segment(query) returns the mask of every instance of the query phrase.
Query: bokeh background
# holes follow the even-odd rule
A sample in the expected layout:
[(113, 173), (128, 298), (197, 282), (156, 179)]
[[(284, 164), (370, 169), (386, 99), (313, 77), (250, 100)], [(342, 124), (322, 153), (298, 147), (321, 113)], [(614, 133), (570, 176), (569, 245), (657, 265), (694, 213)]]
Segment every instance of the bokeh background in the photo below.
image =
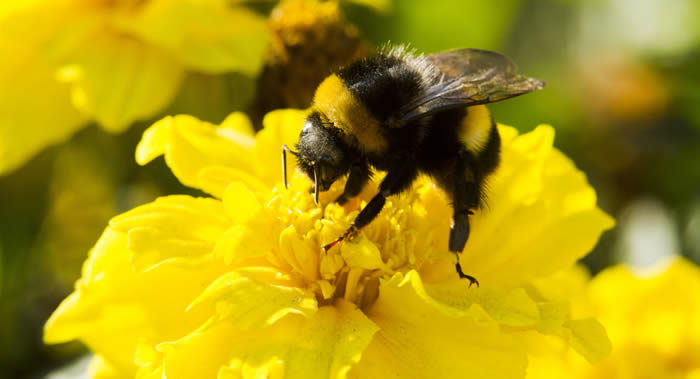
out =
[[(585, 262), (594, 273), (618, 261), (644, 267), (672, 253), (700, 262), (700, 22), (700, 3), (696, 0), (431, 0), (395, 0), (391, 3), (367, 1), (341, 2), (337, 19), (332, 17), (324, 32), (297, 30), (304, 44), (288, 51), (307, 58), (279, 66), (268, 55), (268, 66), (256, 77), (233, 73), (216, 75), (190, 72), (172, 104), (153, 117), (133, 124), (125, 133), (111, 134), (93, 124), (75, 133), (67, 142), (48, 147), (17, 169), (0, 177), (0, 378), (41, 378), (85, 352), (79, 343), (45, 347), (41, 340), (43, 324), (61, 300), (71, 291), (85, 257), (111, 217), (166, 193), (197, 193), (177, 183), (161, 159), (143, 168), (134, 163), (134, 149), (144, 129), (164, 114), (187, 113), (218, 124), (232, 110), (248, 111), (259, 126), (264, 111), (281, 106), (305, 107), (316, 83), (333, 66), (361, 56), (386, 42), (407, 43), (423, 54), (467, 46), (498, 51), (514, 59), (522, 73), (548, 81), (547, 89), (490, 106), (496, 120), (527, 132), (543, 122), (557, 129), (555, 145), (573, 159), (598, 192), (600, 206), (618, 220), (618, 227), (606, 233)], [(268, 51), (288, 49), (285, 28), (313, 17), (313, 9), (297, 5), (296, 13), (275, 1), (254, 1), (244, 4), (267, 18), (274, 37)], [(307, 65), (316, 56), (328, 57)], [(290, 78), (283, 87), (279, 77)], [(13, 59), (0, 52), (0, 59)]]

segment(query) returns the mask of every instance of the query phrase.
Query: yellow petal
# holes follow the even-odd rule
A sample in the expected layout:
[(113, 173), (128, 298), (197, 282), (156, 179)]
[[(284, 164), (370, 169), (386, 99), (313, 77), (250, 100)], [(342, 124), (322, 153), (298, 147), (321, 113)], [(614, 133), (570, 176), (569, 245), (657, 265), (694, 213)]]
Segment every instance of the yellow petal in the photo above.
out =
[(61, 78), (72, 86), (72, 102), (77, 109), (94, 118), (110, 132), (121, 132), (136, 120), (144, 120), (155, 116), (171, 102), (182, 81), (184, 72), (181, 66), (166, 53), (154, 47), (133, 38), (105, 30), (95, 35), (73, 54), (63, 69), (71, 71), (70, 75), (64, 74)]
[[(626, 266), (618, 266), (607, 269), (596, 276), (591, 283), (589, 294), (602, 322), (606, 325), (615, 346), (625, 344), (650, 346), (657, 351), (670, 356), (675, 356), (680, 351), (688, 351), (688, 345), (700, 346), (700, 279), (700, 267), (683, 258), (675, 258), (667, 262), (663, 262), (652, 272), (638, 273)], [(700, 366), (700, 360), (692, 360), (696, 365)]]
[(243, 137), (239, 137), (239, 133), (245, 136), (254, 138), (255, 134), (255, 128), (244, 112), (233, 112), (224, 119), (218, 132), (221, 134), (225, 134), (231, 139), (243, 144), (248, 143), (251, 148), (254, 144), (254, 139), (244, 139)]
[(208, 193), (223, 197), (227, 187), (234, 182), (244, 183), (248, 187), (258, 192), (263, 192), (268, 189), (267, 185), (251, 174), (243, 170), (221, 166), (208, 166), (198, 171), (196, 181), (203, 191)]
[(225, 1), (192, 2), (188, 1), (152, 0), (146, 3), (140, 13), (117, 21), (117, 26), (142, 38), (156, 46), (166, 49), (188, 68), (211, 73), (220, 73), (230, 71), (237, 71), (250, 75), (257, 74), (262, 65), (269, 37), (267, 27), (264, 18), (242, 7), (232, 6)]
[[(137, 162), (143, 165), (161, 154), (165, 155), (166, 162), (173, 172), (182, 183), (189, 186), (209, 191), (214, 196), (221, 197), (228, 183), (214, 182), (228, 178), (245, 178), (244, 175), (235, 176), (231, 175), (216, 178), (212, 182), (210, 175), (213, 169), (232, 168), (246, 172), (250, 172), (255, 162), (249, 158), (252, 147), (252, 138), (234, 129), (231, 124), (234, 119), (228, 119), (224, 134), (228, 136), (235, 133), (235, 138), (222, 136), (214, 125), (199, 120), (190, 116), (181, 115), (173, 117), (167, 117), (157, 122), (147, 129), (142, 140), (137, 147), (136, 154)], [(243, 129), (248, 121), (238, 116), (239, 124), (244, 124)], [(259, 186), (258, 181), (253, 181), (253, 185)]]
[(226, 189), (223, 196), (224, 202), (223, 202), (234, 224), (239, 225), (245, 224), (255, 217), (261, 211), (262, 206), (254, 193), (243, 184), (233, 182)]
[(205, 290), (188, 308), (192, 309), (207, 305), (216, 309), (210, 313), (216, 313), (219, 319), (233, 324), (239, 329), (245, 330), (264, 327), (272, 324), (289, 314), (298, 314), (309, 316), (317, 311), (317, 303), (312, 293), (308, 293), (298, 288), (267, 284), (251, 278), (239, 271), (232, 271), (220, 277)]
[(142, 267), (157, 263), (164, 259), (177, 257), (192, 258), (213, 252), (215, 244), (230, 224), (230, 219), (226, 217), (221, 203), (213, 199), (205, 198), (194, 198), (187, 196), (181, 195), (159, 198), (154, 202), (136, 208), (114, 218), (110, 222), (110, 226), (113, 230), (125, 234), (128, 238), (127, 246), (134, 254), (133, 262)]
[(381, 328), (366, 350), (361, 361), (350, 371), (350, 378), (388, 377), (417, 378), (520, 378), (524, 376), (526, 364), (526, 355), (518, 341), (500, 331), (496, 322), (476, 319), (467, 315), (461, 316), (437, 307), (416, 291), (411, 283), (417, 279), (415, 272), (410, 272), (402, 281), (399, 275), (381, 284), (379, 299), (365, 314)]
[(316, 249), (311, 248), (299, 234), (294, 225), (290, 225), (281, 232), (279, 239), (280, 256), (292, 266), (293, 271), (301, 275), (308, 281), (314, 281), (318, 278), (319, 270), (319, 256), (321, 252), (320, 246)]
[(158, 347), (164, 354), (164, 373), (169, 378), (215, 377), (218, 373), (222, 378), (272, 378), (307, 379), (345, 378), (347, 372), (358, 359), (378, 328), (352, 304), (339, 300), (335, 306), (325, 306), (309, 316), (291, 315), (264, 329), (243, 332), (234, 328), (230, 323), (220, 322), (190, 335), (172, 344), (162, 345)]
[(18, 167), (44, 148), (53, 144), (62, 142), (85, 125), (86, 118), (71, 105), (70, 98), (70, 89), (68, 85), (55, 81), (55, 67), (46, 56), (45, 45), (53, 36), (58, 26), (56, 17), (45, 12), (33, 11), (12, 12), (11, 17), (0, 20), (0, 57), (0, 82), (2, 86), (0, 93), (0, 175), (9, 172)]
[(369, 270), (384, 268), (386, 266), (382, 260), (381, 253), (375, 244), (366, 238), (363, 233), (361, 234), (351, 241), (341, 245), (341, 254), (346, 263), (350, 267), (357, 267)]
[(596, 319), (584, 319), (582, 320), (572, 320), (567, 322), (566, 326), (567, 336), (572, 347), (591, 363), (599, 361), (611, 353), (612, 347), (611, 343), (603, 326)]
[[(273, 111), (267, 114), (263, 121), (264, 128), (260, 131), (256, 137), (256, 143), (254, 151), (256, 161), (261, 162), (280, 162), (281, 152), (281, 146), (285, 144), (294, 149), (303, 125), (304, 121), (309, 112), (290, 109)], [(280, 166), (272, 164), (267, 165), (256, 165), (256, 176), (271, 186), (282, 182), (282, 178), (280, 170)], [(288, 156), (287, 169), (287, 173), (292, 173), (296, 168), (296, 163), (294, 157)]]
[(214, 251), (216, 256), (228, 265), (239, 265), (251, 258), (261, 257), (268, 253), (274, 246), (277, 246), (276, 241), (269, 238), (269, 234), (261, 227), (265, 227), (264, 223), (260, 223), (259, 227), (244, 225), (237, 225), (232, 227), (225, 232), (217, 243)]
[[(127, 234), (108, 228), (91, 252), (88, 260), (84, 266), (82, 277), (76, 285), (76, 291), (63, 301), (46, 324), (44, 338), (47, 343), (65, 342), (74, 339), (81, 339), (94, 351), (98, 352), (121, 372), (131, 375), (135, 372), (134, 353), (139, 343), (147, 342), (152, 344), (165, 340), (173, 340), (194, 329), (211, 315), (195, 311), (185, 312), (187, 307), (209, 284), (213, 279), (221, 275), (226, 267), (220, 262), (200, 261), (196, 268), (165, 260), (145, 271), (133, 264), (134, 260), (145, 259), (149, 262), (158, 261), (140, 257), (144, 254), (166, 255), (173, 252), (166, 250), (153, 251), (150, 247), (158, 249), (170, 248), (173, 244), (165, 238), (158, 247), (158, 241), (131, 241)], [(159, 230), (163, 237), (169, 229), (169, 238), (185, 237), (203, 241), (212, 236), (212, 231), (217, 229), (217, 218), (221, 218), (222, 210), (213, 213), (205, 205), (213, 199), (202, 199), (205, 206), (196, 207), (197, 199), (188, 200), (167, 198), (150, 206), (138, 208), (128, 216), (115, 219), (115, 226), (121, 230), (137, 230), (149, 226)], [(168, 217), (199, 217), (201, 226), (190, 231), (183, 231), (181, 222), (168, 223)], [(128, 248), (130, 243), (144, 251), (133, 251)], [(207, 215), (216, 217), (212, 222), (205, 222)]]
[[(495, 174), (489, 180), (488, 207), (473, 217), (470, 240), (461, 256), (461, 264), (483, 283), (496, 283), (500, 286), (516, 286), (537, 277), (549, 275), (572, 266), (574, 262), (592, 249), (601, 233), (614, 225), (612, 218), (596, 207), (594, 193), (583, 174), (567, 159), (551, 145), (554, 137), (552, 127), (540, 126), (532, 132), (513, 138), (510, 143), (504, 142), (502, 152), (502, 162)], [(507, 133), (507, 128), (501, 127), (502, 133)]]
[(126, 379), (131, 377), (121, 372), (120, 372), (100, 355), (95, 355), (92, 359), (88, 368), (88, 377), (94, 379)]

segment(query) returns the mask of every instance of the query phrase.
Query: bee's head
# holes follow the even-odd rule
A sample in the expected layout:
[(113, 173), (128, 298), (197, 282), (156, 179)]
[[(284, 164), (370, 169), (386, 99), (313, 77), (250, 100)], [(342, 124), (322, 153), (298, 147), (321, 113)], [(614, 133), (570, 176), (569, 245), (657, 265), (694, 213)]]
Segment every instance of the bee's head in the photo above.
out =
[(303, 170), (310, 179), (318, 182), (318, 191), (326, 191), (338, 179), (349, 171), (350, 165), (346, 144), (342, 141), (340, 131), (336, 128), (324, 126), (321, 115), (317, 112), (313, 112), (307, 119), (301, 132), (297, 146), (298, 152), (297, 158), (299, 167)]

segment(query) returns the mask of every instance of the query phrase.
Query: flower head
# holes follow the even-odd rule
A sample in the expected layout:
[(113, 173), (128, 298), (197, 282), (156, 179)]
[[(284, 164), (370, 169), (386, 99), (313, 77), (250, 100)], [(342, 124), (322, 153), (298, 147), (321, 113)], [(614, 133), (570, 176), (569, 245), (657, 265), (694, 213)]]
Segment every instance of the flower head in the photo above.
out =
[(0, 5), (0, 55), (11, 58), (0, 61), (0, 81), (4, 84), (0, 99), (0, 174), (20, 165), (43, 147), (64, 140), (91, 119), (112, 132), (124, 131), (132, 122), (153, 117), (172, 101), (187, 72), (194, 71), (214, 74), (235, 71), (250, 75), (257, 73), (261, 66), (268, 36), (264, 20), (256, 14), (226, 0), (203, 1), (171, 0), (61, 0), (28, 2), (22, 6)]
[(352, 241), (344, 242), (326, 252), (320, 247), (338, 237), (377, 188), (371, 184), (359, 197), (343, 206), (331, 203), (345, 184), (338, 181), (321, 198), (322, 207), (314, 206), (308, 179), (297, 172), (286, 190), (281, 184), (280, 145), (295, 143), (306, 113), (292, 110), (269, 113), (265, 129), (253, 137), (251, 124), (240, 114), (233, 114), (218, 127), (187, 116), (167, 117), (146, 131), (135, 156), (142, 165), (162, 154), (181, 183), (204, 190), (215, 198), (167, 196), (114, 218), (91, 253), (74, 291), (47, 322), (45, 338), (48, 343), (80, 338), (97, 353), (96, 371), (109, 370), (136, 377), (276, 377), (299, 378), (429, 377), (524, 378), (528, 352), (524, 342), (530, 334), (559, 336), (589, 360), (598, 360), (610, 349), (604, 330), (594, 319), (572, 319), (567, 304), (535, 286), (535, 280), (568, 267), (592, 248), (602, 231), (614, 225), (612, 219), (595, 206), (595, 194), (582, 175), (564, 155), (552, 147), (553, 129), (543, 126), (520, 137), (513, 128), (500, 127), (503, 143), (502, 165), (490, 181), (489, 209), (474, 216), (471, 239), (461, 257), (463, 267), (482, 282), (481, 288), (471, 288), (454, 273), (454, 256), (446, 249), (451, 211), (445, 195), (427, 178), (420, 178), (406, 194), (389, 198), (383, 212)]

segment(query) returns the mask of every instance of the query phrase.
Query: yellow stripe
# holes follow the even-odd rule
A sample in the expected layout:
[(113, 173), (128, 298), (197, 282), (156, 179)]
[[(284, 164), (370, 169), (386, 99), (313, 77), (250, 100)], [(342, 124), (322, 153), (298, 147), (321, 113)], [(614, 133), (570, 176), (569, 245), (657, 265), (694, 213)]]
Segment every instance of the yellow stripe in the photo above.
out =
[(481, 151), (485, 146), (487, 142), (492, 124), (490, 113), (485, 105), (480, 105), (476, 106), (467, 107), (467, 114), (461, 124), (459, 134), (459, 140), (466, 146), (468, 150), (477, 153)]
[(347, 88), (339, 77), (334, 74), (324, 80), (319, 86), (315, 94), (313, 108), (327, 117), (334, 125), (342, 130), (348, 135), (356, 137), (360, 149), (369, 152), (381, 153), (387, 148), (387, 142), (379, 133), (380, 124), (356, 98)]

